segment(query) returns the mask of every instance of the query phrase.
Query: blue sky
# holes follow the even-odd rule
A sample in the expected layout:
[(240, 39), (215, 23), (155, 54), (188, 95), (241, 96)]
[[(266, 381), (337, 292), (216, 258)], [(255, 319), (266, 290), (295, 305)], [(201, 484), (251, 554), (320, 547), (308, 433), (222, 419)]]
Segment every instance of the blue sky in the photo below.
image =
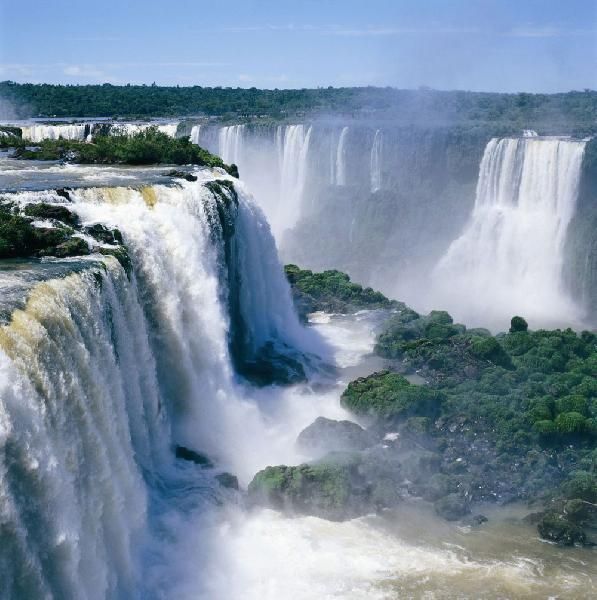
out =
[(72, 83), (149, 83), (215, 86), (285, 88), (357, 85), (372, 85), (414, 88), (424, 85), (439, 89), (548, 92), (597, 87), (597, 0), (211, 0), (118, 0), (0, 0), (0, 80)]

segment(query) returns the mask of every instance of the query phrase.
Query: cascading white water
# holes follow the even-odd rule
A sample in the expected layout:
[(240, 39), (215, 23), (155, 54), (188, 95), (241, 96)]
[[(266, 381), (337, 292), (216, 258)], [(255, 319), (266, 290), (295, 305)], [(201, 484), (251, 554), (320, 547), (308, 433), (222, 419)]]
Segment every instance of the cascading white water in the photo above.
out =
[(47, 139), (53, 140), (57, 139), (74, 140), (84, 140), (87, 124), (71, 124), (41, 125), (37, 124), (29, 126), (22, 127), (22, 134), (23, 138), (35, 142), (40, 142)]
[(378, 129), (375, 133), (372, 146), (370, 160), (370, 186), (371, 192), (374, 192), (381, 188), (382, 182), (381, 168), (382, 160), (383, 136), (382, 132)]
[[(0, 519), (2, 546), (0, 560), (1, 598), (53, 597), (87, 599), (143, 597), (143, 551), (151, 534), (151, 504), (168, 505), (162, 488), (188, 489), (212, 505), (218, 494), (213, 476), (173, 465), (172, 444), (182, 444), (201, 451), (246, 479), (254, 472), (255, 432), (263, 429), (262, 417), (255, 405), (243, 398), (244, 388), (236, 382), (228, 347), (230, 320), (226, 300), (228, 287), (224, 237), (215, 195), (202, 184), (215, 179), (213, 174), (199, 171), (200, 182), (132, 188), (95, 188), (71, 190), (71, 207), (85, 224), (99, 222), (121, 229), (135, 267), (130, 282), (115, 258), (90, 257), (87, 270), (34, 286), (24, 310), (14, 312), (9, 324), (0, 328)], [(247, 353), (272, 340), (279, 347), (297, 347), (309, 342), (293, 312), (289, 289), (276, 255), (275, 245), (264, 217), (238, 183), (238, 205), (231, 240)], [(65, 202), (53, 192), (30, 192), (15, 195), (16, 202)]]
[(349, 128), (345, 126), (341, 131), (338, 141), (335, 163), (336, 166), (335, 171), (336, 176), (335, 179), (335, 185), (342, 186), (346, 185), (346, 148), (345, 148), (347, 133), (348, 135)]
[(201, 125), (194, 125), (191, 130), (190, 138), (189, 138), (192, 143), (198, 145), (199, 145), (200, 134), (201, 130)]
[(219, 149), (218, 153), (224, 162), (228, 164), (238, 164), (242, 161), (243, 141), (245, 125), (233, 125), (220, 128), (218, 133)]
[(299, 218), (305, 183), (308, 170), (308, 154), (312, 128), (302, 125), (289, 125), (285, 127), (283, 141), (281, 145), (280, 189), (278, 205), (270, 216), (270, 220), (274, 233), (279, 234), (285, 229), (291, 228)]
[(106, 259), (106, 277), (88, 271), (36, 285), (24, 309), (14, 312), (10, 324), (0, 328), (0, 528), (1, 533), (0, 574), (2, 598), (67, 598), (100, 599), (108, 597), (134, 597), (139, 584), (138, 548), (146, 530), (148, 497), (143, 475), (154, 472), (167, 443), (167, 424), (161, 416), (157, 380), (144, 317), (134, 288), (115, 259)]
[(518, 138), (492, 139), (487, 146), (481, 163), (475, 205), (470, 220), (461, 237), (454, 241), (433, 272), (435, 286), (431, 296), (435, 305), (447, 307), (456, 317), (473, 324), (489, 324), (499, 328), (505, 326), (512, 315), (521, 314), (529, 318), (534, 326), (553, 323), (555, 314), (562, 322), (575, 323), (579, 318), (578, 310), (566, 292), (562, 283), (563, 255), (566, 231), (574, 212), (585, 142), (566, 139), (526, 137)]

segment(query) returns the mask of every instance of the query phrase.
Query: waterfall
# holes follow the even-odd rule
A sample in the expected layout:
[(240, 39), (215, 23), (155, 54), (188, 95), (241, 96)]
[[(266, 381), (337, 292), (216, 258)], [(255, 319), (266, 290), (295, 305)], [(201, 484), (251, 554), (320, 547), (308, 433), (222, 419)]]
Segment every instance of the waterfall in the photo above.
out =
[(198, 145), (199, 145), (200, 134), (201, 130), (201, 125), (194, 125), (191, 130), (190, 139), (191, 143)]
[(36, 125), (26, 126), (22, 127), (22, 134), (23, 138), (36, 142), (40, 142), (46, 139), (57, 140), (57, 139), (76, 140), (84, 140), (87, 124), (69, 124), (47, 125)]
[[(259, 415), (243, 398), (233, 370), (228, 336), (235, 317), (229, 306), (236, 304), (248, 357), (270, 342), (281, 348), (298, 347), (308, 341), (292, 307), (290, 295), (265, 218), (239, 182), (236, 192), (206, 171), (197, 171), (200, 181), (132, 188), (94, 188), (70, 190), (70, 207), (85, 224), (101, 223), (121, 230), (134, 267), (129, 277), (114, 258), (95, 255), (73, 262), (73, 274), (32, 285), (25, 303), (0, 330), (0, 517), (2, 540), (0, 571), (3, 598), (142, 598), (144, 551), (152, 534), (152, 512), (175, 500), (167, 494), (193, 493), (207, 503), (218, 502), (218, 487), (210, 470), (180, 469), (170, 448), (177, 443), (205, 452), (218, 463), (235, 469), (256, 443), (251, 427)], [(63, 203), (65, 199), (52, 192), (31, 192), (11, 195), (15, 202), (41, 201)], [(19, 272), (26, 278), (26, 264)]]
[(219, 131), (219, 150), (218, 152), (223, 161), (228, 164), (238, 164), (241, 160), (243, 148), (243, 140), (245, 129), (245, 125), (233, 125), (231, 126), (222, 127)]
[(381, 130), (377, 129), (375, 134), (371, 151), (370, 162), (370, 186), (371, 192), (374, 192), (381, 188), (382, 180), (381, 170), (383, 137)]
[(562, 280), (564, 242), (568, 225), (574, 212), (585, 142), (553, 138), (525, 137), (519, 138), (492, 139), (487, 145), (481, 163), (474, 209), (463, 234), (453, 242), (435, 269), (435, 304), (447, 307), (456, 316), (469, 322), (480, 323), (488, 318), (496, 327), (503, 327), (514, 313), (530, 317), (533, 323), (548, 324), (555, 314), (570, 324), (579, 318), (578, 311), (566, 292)]
[(29, 295), (26, 307), (13, 313), (11, 323), (0, 328), (0, 520), (2, 524), (2, 551), (0, 559), (1, 598), (77, 598), (134, 597), (138, 582), (137, 545), (141, 543), (146, 525), (148, 500), (143, 471), (151, 472), (166, 439), (165, 424), (160, 417), (158, 389), (144, 318), (132, 284), (114, 259), (106, 260), (107, 274), (97, 269), (38, 284)]
[(289, 125), (285, 127), (283, 142), (282, 142), (279, 203), (270, 218), (273, 230), (278, 233), (293, 226), (299, 218), (302, 200), (308, 167), (308, 155), (312, 126), (298, 125)]
[(345, 150), (346, 139), (349, 128), (345, 126), (341, 131), (338, 142), (336, 153), (336, 170), (335, 168), (336, 176), (336, 185), (341, 186), (346, 185), (346, 148)]

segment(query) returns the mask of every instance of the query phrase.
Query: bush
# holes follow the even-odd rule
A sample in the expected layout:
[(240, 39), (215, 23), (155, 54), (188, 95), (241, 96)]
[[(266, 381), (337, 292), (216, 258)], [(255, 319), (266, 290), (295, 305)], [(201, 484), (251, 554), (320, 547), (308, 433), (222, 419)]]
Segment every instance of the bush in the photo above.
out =
[(577, 412), (568, 412), (564, 413), (560, 413), (555, 420), (555, 425), (558, 432), (564, 434), (582, 433), (586, 431), (587, 427), (586, 418), (581, 414)]
[(437, 415), (444, 398), (443, 394), (429, 387), (410, 384), (403, 376), (385, 370), (351, 382), (341, 396), (341, 403), (343, 407), (358, 415), (367, 416), (377, 419), (400, 419), (415, 416), (424, 417)]
[(520, 332), (524, 332), (528, 331), (528, 324), (525, 319), (519, 316), (514, 316), (511, 320), (510, 333)]

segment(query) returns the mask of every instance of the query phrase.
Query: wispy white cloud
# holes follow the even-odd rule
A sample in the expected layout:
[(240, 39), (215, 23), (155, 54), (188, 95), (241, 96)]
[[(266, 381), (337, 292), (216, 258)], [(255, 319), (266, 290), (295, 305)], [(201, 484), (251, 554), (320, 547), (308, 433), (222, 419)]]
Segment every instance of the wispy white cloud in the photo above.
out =
[(456, 34), (460, 35), (467, 34), (477, 34), (482, 32), (477, 28), (461, 28), (439, 27), (426, 27), (422, 28), (416, 27), (380, 27), (372, 26), (361, 28), (350, 28), (334, 27), (323, 30), (322, 33), (329, 35), (358, 37), (369, 36), (390, 36), (432, 34)]
[(517, 27), (505, 33), (505, 35), (513, 37), (534, 38), (545, 38), (571, 36), (576, 36), (597, 35), (597, 29), (570, 29), (553, 26), (523, 26), (521, 27)]

